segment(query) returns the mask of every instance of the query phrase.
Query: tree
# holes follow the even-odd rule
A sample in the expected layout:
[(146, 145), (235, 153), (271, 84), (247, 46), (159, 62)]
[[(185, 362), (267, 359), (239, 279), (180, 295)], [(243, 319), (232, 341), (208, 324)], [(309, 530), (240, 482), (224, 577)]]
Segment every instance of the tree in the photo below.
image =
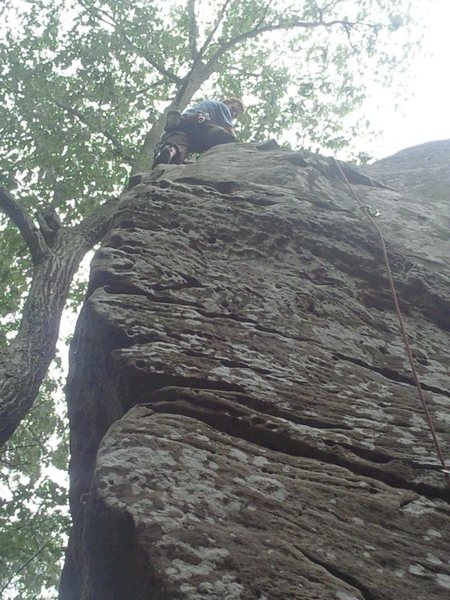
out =
[(155, 145), (163, 130), (167, 109), (184, 109), (193, 99), (211, 93), (241, 95), (252, 105), (240, 131), (242, 140), (259, 140), (291, 130), (290, 141), (308, 147), (341, 148), (349, 141), (357, 122), (350, 120), (344, 132), (343, 123), (364, 101), (368, 80), (390, 81), (416, 41), (407, 37), (412, 21), (412, 1), (372, 0), (304, 0), (300, 2), (264, 0), (177, 0), (156, 2), (120, 0), (73, 0), (63, 5), (52, 0), (28, 0), (19, 4), (10, 1), (2, 10), (6, 21), (0, 52), (2, 86), (0, 170), (2, 174), (0, 196), (3, 267), (0, 274), (4, 285), (0, 299), (0, 443), (5, 444), (32, 407), (54, 355), (62, 310), (71, 292), (76, 303), (82, 291), (69, 289), (84, 254), (103, 238), (129, 174), (149, 169)]

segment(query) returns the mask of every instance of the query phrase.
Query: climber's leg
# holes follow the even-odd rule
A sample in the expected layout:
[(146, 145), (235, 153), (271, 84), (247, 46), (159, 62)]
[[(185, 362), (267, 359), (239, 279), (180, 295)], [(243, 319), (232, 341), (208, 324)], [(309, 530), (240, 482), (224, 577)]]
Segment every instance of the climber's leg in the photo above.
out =
[(159, 145), (159, 150), (156, 155), (153, 163), (152, 168), (159, 164), (182, 164), (186, 158), (189, 151), (189, 136), (183, 131), (178, 130), (172, 131), (164, 135)]

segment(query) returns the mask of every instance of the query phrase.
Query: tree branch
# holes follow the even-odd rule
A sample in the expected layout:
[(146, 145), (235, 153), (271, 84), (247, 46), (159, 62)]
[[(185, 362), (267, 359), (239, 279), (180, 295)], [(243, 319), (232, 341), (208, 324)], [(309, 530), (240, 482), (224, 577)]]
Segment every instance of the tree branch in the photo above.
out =
[(348, 43), (350, 47), (353, 51), (356, 51), (356, 49), (354, 45), (353, 44), (351, 37), (351, 32), (354, 27), (356, 27), (352, 24), (348, 23), (345, 25), (343, 25), (344, 30), (347, 37)]
[(323, 10), (315, 0), (314, 0), (314, 4), (318, 13), (319, 17), (319, 19), (322, 23), (323, 19), (323, 14), (324, 14)]
[(153, 83), (150, 84), (143, 88), (135, 90), (135, 92), (134, 92), (136, 96), (148, 93), (149, 89), (153, 89), (160, 86), (165, 84), (167, 79), (163, 78), (158, 80)]
[(263, 23), (267, 16), (269, 10), (273, 2), (273, 0), (269, 0), (265, 8), (260, 20), (259, 19), (258, 25), (260, 25)]
[(51, 251), (35, 266), (29, 292), (25, 302), (21, 323), (16, 336), (1, 353), (0, 360), (0, 446), (8, 440), (32, 407), (55, 352), (61, 316), (74, 275), (87, 251), (106, 233), (117, 205), (118, 198), (112, 198), (92, 214), (84, 219), (82, 223), (71, 228), (58, 230), (53, 241)]
[(161, 74), (166, 77), (174, 83), (181, 84), (181, 78), (180, 78), (172, 72), (168, 70), (152, 56), (145, 52), (131, 40), (122, 26), (118, 23), (116, 19), (103, 9), (96, 7), (89, 7), (83, 0), (79, 0), (80, 4), (86, 9), (91, 16), (94, 16), (104, 23), (114, 27), (121, 35), (125, 41), (137, 54), (143, 58)]
[(124, 161), (131, 165), (134, 163), (133, 159), (126, 151), (124, 147), (118, 139), (118, 138), (105, 129), (89, 122), (89, 119), (83, 115), (80, 111), (62, 103), (52, 97), (50, 100), (59, 107), (75, 117), (89, 128), (91, 128), (100, 133), (111, 142)]
[(235, 36), (230, 39), (219, 44), (217, 51), (213, 55), (208, 62), (208, 66), (216, 63), (224, 53), (234, 46), (244, 41), (255, 38), (262, 34), (280, 30), (285, 30), (301, 28), (306, 29), (311, 29), (321, 27), (334, 27), (338, 26), (343, 28), (346, 34), (350, 28), (356, 28), (359, 24), (369, 28), (376, 29), (376, 25), (358, 22), (352, 22), (345, 20), (335, 20), (326, 22), (322, 20), (309, 22), (303, 21), (292, 20), (287, 22), (274, 24), (275, 25), (258, 26), (246, 32)]
[(0, 208), (12, 221), (17, 227), (31, 253), (33, 264), (39, 263), (48, 253), (48, 247), (43, 236), (35, 226), (32, 219), (26, 210), (19, 201), (11, 197), (4, 188), (0, 188)]
[(198, 55), (197, 43), (198, 39), (198, 28), (196, 19), (195, 8), (195, 0), (188, 0), (187, 3), (186, 8), (189, 18), (189, 47), (191, 56), (194, 61)]
[(223, 5), (217, 16), (216, 21), (213, 27), (199, 52), (199, 56), (203, 56), (212, 40), (220, 25), (225, 15), (226, 11), (232, 0), (225, 0)]
[(152, 66), (162, 75), (163, 75), (173, 82), (177, 84), (181, 84), (181, 78), (176, 75), (172, 72), (166, 69), (162, 65), (146, 52), (143, 52), (142, 49), (135, 45), (120, 25), (116, 24), (116, 26), (119, 30), (122, 36), (127, 43), (137, 54), (143, 58)]
[(10, 577), (6, 583), (0, 590), (0, 594), (2, 594), (9, 586), (16, 576), (20, 574), (39, 554), (43, 552), (43, 551), (48, 545), (49, 544), (45, 544), (28, 560)]

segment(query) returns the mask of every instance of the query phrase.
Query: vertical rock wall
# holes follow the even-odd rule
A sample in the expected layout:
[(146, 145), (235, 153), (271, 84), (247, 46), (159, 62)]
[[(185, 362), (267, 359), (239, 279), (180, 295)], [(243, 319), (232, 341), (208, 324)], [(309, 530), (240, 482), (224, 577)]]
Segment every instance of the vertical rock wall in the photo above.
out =
[[(399, 335), (377, 236), (355, 203), (331, 160), (303, 153), (260, 149), (249, 144), (214, 148), (193, 165), (160, 167), (124, 196), (111, 231), (93, 260), (88, 296), (78, 324), (72, 350), (68, 395), (71, 425), (71, 509), (75, 521), (61, 587), (62, 600), (288, 600), (442, 600), (450, 591), (449, 493), (425, 425)], [(391, 171), (386, 185), (376, 183), (387, 163), (369, 168), (366, 176), (346, 167), (346, 173), (363, 202), (381, 213), (378, 220), (385, 233), (404, 317), (441, 444), (449, 446), (449, 210), (444, 173), (435, 172), (436, 191), (426, 194), (397, 164), (401, 192)], [(433, 149), (450, 157), (448, 142)]]

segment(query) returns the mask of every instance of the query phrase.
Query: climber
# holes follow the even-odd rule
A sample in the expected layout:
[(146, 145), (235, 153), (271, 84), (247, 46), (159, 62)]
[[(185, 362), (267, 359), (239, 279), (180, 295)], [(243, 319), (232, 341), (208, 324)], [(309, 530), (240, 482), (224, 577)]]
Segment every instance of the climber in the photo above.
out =
[(231, 97), (222, 101), (211, 100), (205, 100), (183, 112), (174, 123), (169, 123), (156, 149), (153, 167), (159, 164), (182, 164), (190, 152), (203, 152), (217, 145), (236, 142), (237, 138), (234, 129), (234, 123), (245, 111), (243, 103), (240, 99)]

